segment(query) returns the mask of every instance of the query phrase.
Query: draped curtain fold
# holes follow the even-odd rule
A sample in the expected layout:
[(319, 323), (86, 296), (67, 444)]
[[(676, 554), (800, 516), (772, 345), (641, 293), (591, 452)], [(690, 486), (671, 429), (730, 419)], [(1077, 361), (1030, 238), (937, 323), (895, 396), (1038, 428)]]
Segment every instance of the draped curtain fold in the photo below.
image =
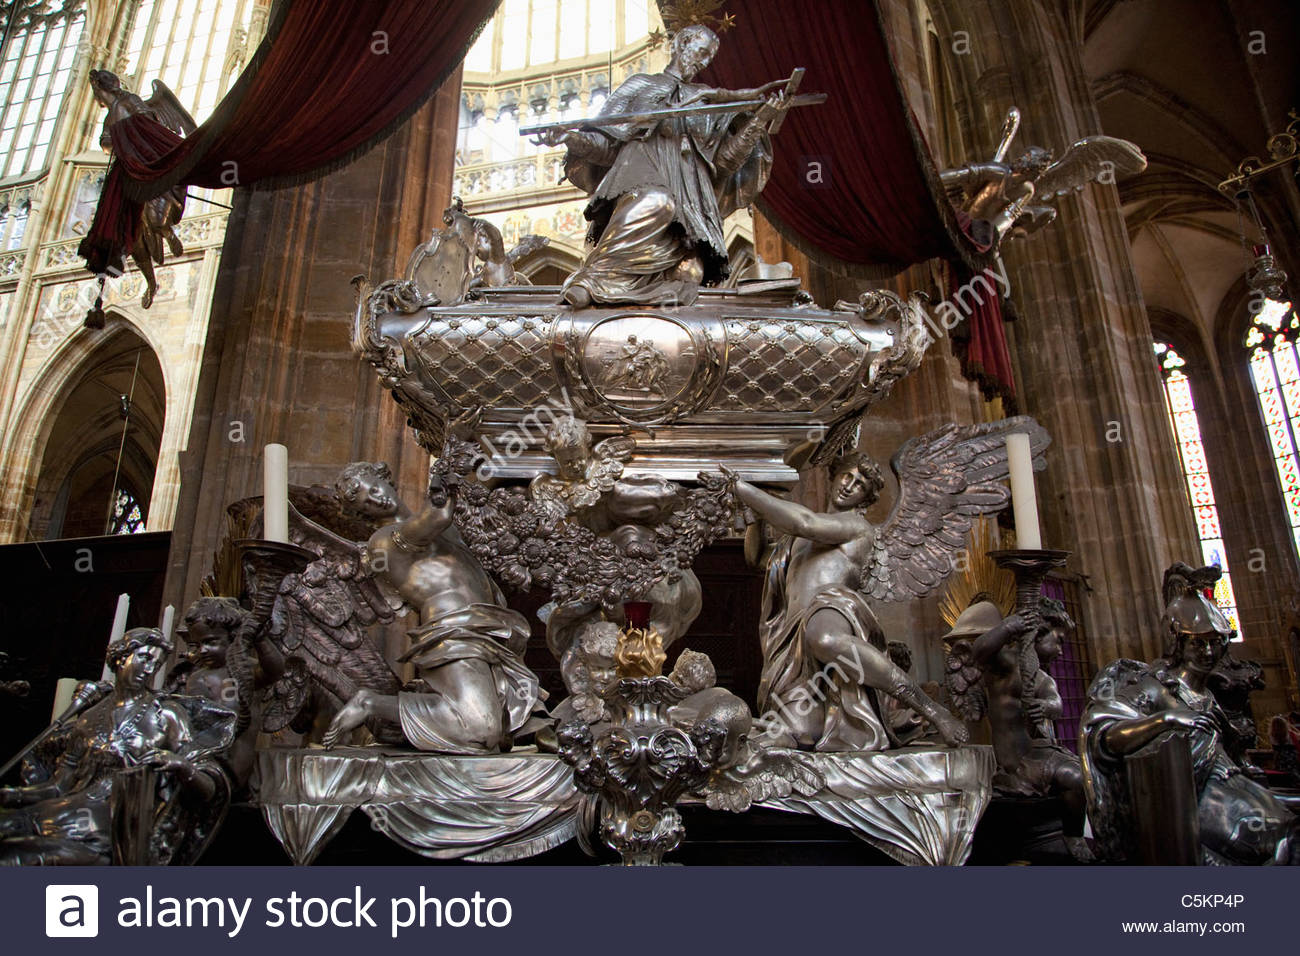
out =
[[(878, 279), (933, 257), (950, 261), (959, 284), (987, 266), (987, 247), (969, 236), (970, 220), (961, 221), (944, 194), (932, 157), (905, 99), (885, 33), (878, 0), (823, 0), (795, 5), (786, 0), (748, 0), (734, 7), (735, 27), (721, 35), (720, 50), (702, 79), (728, 88), (747, 88), (806, 67), (800, 92), (827, 92), (825, 104), (791, 110), (777, 137), (772, 175), (757, 205), (776, 229), (811, 259), (837, 272)], [(968, 321), (968, 342), (961, 350), (967, 376), (979, 382), (986, 395), (1014, 395), (999, 303), (993, 298), (975, 308)]]
[(110, 129), (115, 155), (90, 229), (78, 250), (92, 272), (100, 273), (118, 267), (138, 236), (141, 204), (182, 186), (275, 188), (311, 180), (351, 161), (383, 139), (418, 109), (456, 68), (501, 0), (283, 0), (250, 63), (207, 121), (183, 141), (148, 114), (137, 114)]
[(151, 198), (178, 184), (215, 188), (236, 184), (277, 187), (316, 177), (347, 162), (382, 139), (424, 103), (460, 63), (482, 26), (493, 14), (500, 0), (287, 0), (252, 61), (210, 119), (175, 150), (144, 168), (133, 168), (128, 192), (136, 201)]

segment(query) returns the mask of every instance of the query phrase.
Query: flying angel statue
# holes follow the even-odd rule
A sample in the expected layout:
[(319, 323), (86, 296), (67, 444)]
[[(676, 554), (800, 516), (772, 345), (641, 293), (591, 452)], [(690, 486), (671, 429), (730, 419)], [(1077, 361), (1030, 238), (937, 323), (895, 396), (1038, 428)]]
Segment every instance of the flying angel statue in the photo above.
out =
[(996, 248), (1007, 234), (1017, 238), (1037, 231), (1056, 219), (1055, 199), (1082, 188), (1089, 182), (1111, 182), (1144, 171), (1148, 162), (1139, 147), (1127, 140), (1101, 135), (1088, 136), (1072, 144), (1058, 161), (1051, 150), (1036, 146), (1029, 147), (1017, 158), (1008, 162), (1006, 157), (1020, 124), (1020, 111), (1012, 106), (1004, 125), (1001, 142), (991, 161), (967, 164), (941, 173), (941, 180), (951, 201), (975, 222), (976, 238)]

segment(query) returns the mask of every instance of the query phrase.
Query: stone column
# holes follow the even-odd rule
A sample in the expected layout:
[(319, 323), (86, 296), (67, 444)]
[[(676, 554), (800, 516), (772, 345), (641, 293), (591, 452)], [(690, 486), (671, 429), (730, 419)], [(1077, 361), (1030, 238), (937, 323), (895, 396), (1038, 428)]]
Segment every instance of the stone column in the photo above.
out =
[(403, 419), (370, 368), (351, 351), (350, 336), (355, 297), (350, 280), (362, 272), (376, 281), (398, 275), (413, 247), (442, 225), (440, 216), (450, 197), (458, 119), (459, 70), (424, 107), (384, 142), (338, 171), (307, 185), (274, 191), (237, 193), (223, 251), (187, 450), (181, 457), (181, 492), (169, 567), (166, 602), (182, 608), (197, 596), (199, 583), (224, 532), (225, 509), (234, 500), (261, 493), (262, 447), (272, 441), (289, 448), (291, 484), (331, 483), (340, 466), (354, 459), (388, 460), (405, 499), (417, 500), (426, 482), (427, 456), (413, 441)]
[[(1136, 277), (1117, 190), (1113, 185), (1095, 185), (1057, 202), (1058, 220), (1031, 238), (1006, 244), (1003, 251), (1021, 321), (1008, 326), (1022, 410), (1035, 416), (1054, 437), (1038, 487), (1046, 545), (1073, 551), (1068, 570), (1084, 574), (1092, 592), (1085, 604), (1098, 665), (1118, 656), (1150, 657), (1159, 651), (1160, 582), (1163, 569), (1174, 560), (1195, 560), (1199, 550), (1151, 354), (1151, 332)], [(1080, 57), (1082, 42), (1059, 5), (1028, 0), (944, 0), (932, 4), (941, 31), (968, 30), (970, 54), (952, 56), (960, 112), (982, 126), (972, 136), (990, 155), (1008, 107), (1018, 105), (1024, 118), (1014, 150), (1037, 144), (1059, 150), (1086, 135), (1100, 133), (1097, 111)]]

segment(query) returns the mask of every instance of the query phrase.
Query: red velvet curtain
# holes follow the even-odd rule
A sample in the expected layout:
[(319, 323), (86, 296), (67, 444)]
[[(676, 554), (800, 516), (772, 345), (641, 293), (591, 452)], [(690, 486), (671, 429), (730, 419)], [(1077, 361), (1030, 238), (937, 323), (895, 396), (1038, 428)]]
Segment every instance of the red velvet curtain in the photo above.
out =
[(763, 212), (789, 240), (819, 261), (835, 260), (852, 270), (854, 266), (886, 267), (897, 271), (928, 258), (971, 259), (975, 249), (966, 245), (952, 208), (945, 200), (931, 159), (901, 92), (875, 2), (860, 0), (821, 0), (797, 4), (786, 0), (747, 0), (735, 8), (736, 26), (722, 35), (720, 49), (705, 77), (707, 82), (740, 89), (791, 74), (796, 66), (808, 69), (799, 92), (827, 92), (828, 102), (791, 111), (776, 139), (774, 170), (758, 204)]
[[(721, 47), (703, 80), (731, 88), (746, 88), (787, 75), (802, 65), (807, 71), (799, 92), (826, 92), (826, 104), (791, 110), (774, 143), (775, 159), (771, 177), (757, 205), (780, 233), (813, 260), (850, 274), (879, 278), (933, 257), (951, 261), (958, 284), (984, 269), (987, 247), (973, 240), (943, 192), (933, 160), (906, 101), (894, 67), (877, 0), (817, 0), (799, 4), (786, 0), (747, 0), (734, 6), (735, 27), (721, 35)], [(962, 348), (965, 371), (987, 394), (1013, 398), (1014, 387), (998, 301), (982, 302), (969, 318)]]
[(265, 38), (245, 70), (210, 118), (184, 141), (148, 115), (135, 115), (111, 128), (114, 156), (92, 224), (78, 251), (96, 274), (119, 268), (139, 233), (141, 203), (182, 187), (281, 186), (309, 180), (344, 164), (379, 142), (427, 100), (461, 61), (482, 25), (491, 17), (500, 0), (283, 0)]
[(131, 167), (128, 194), (141, 201), (179, 184), (216, 188), (237, 185), (281, 186), (312, 178), (348, 161), (383, 138), (431, 96), (463, 58), (481, 26), (493, 13), (500, 0), (289, 0), (253, 60), (211, 118), (179, 147), (155, 162)]

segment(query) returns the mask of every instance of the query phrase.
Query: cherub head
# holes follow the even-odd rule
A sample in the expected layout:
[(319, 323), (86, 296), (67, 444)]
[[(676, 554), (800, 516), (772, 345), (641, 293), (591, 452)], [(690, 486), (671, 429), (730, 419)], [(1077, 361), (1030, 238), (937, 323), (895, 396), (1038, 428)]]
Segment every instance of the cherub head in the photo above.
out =
[(191, 604), (176, 632), (184, 641), (188, 648), (188, 658), (195, 666), (220, 667), (225, 665), (228, 652), (235, 635), (250, 615), (233, 597), (201, 597)]
[(1012, 172), (1026, 178), (1033, 180), (1043, 173), (1053, 162), (1053, 151), (1040, 147), (1035, 146), (1029, 148), (1011, 163)]
[(548, 432), (545, 441), (546, 451), (556, 460), (560, 477), (570, 480), (579, 480), (586, 477), (586, 465), (593, 458), (591, 434), (585, 423), (573, 417), (565, 417), (557, 420)]
[(882, 473), (877, 463), (866, 454), (850, 454), (837, 462), (832, 473), (830, 493), (832, 502), (836, 509), (842, 511), (868, 508), (877, 501), (885, 485)]
[(112, 72), (105, 70), (92, 69), (89, 74), (89, 79), (94, 97), (103, 106), (111, 106), (121, 93), (121, 86), (119, 78)]
[(672, 53), (669, 68), (677, 75), (686, 80), (690, 80), (711, 62), (719, 47), (719, 38), (711, 29), (701, 24), (694, 24), (677, 31), (672, 37), (671, 46)]
[(1074, 624), (1061, 601), (1046, 597), (1040, 597), (1038, 612), (1044, 626), (1040, 629), (1035, 638), (1035, 648), (1041, 665), (1045, 667), (1057, 659), (1061, 654), (1065, 638), (1074, 628)]
[(335, 489), (340, 498), (355, 511), (367, 517), (378, 518), (388, 518), (398, 514), (400, 507), (390, 468), (387, 463), (359, 461), (350, 463), (342, 469), (335, 481)]
[(107, 654), (107, 663), (116, 676), (116, 682), (133, 690), (152, 686), (153, 678), (173, 649), (173, 645), (159, 628), (139, 627), (127, 631), (124, 636), (109, 647)]
[(692, 694), (715, 686), (717, 681), (715, 668), (707, 654), (687, 649), (681, 653), (669, 677), (677, 685)]

